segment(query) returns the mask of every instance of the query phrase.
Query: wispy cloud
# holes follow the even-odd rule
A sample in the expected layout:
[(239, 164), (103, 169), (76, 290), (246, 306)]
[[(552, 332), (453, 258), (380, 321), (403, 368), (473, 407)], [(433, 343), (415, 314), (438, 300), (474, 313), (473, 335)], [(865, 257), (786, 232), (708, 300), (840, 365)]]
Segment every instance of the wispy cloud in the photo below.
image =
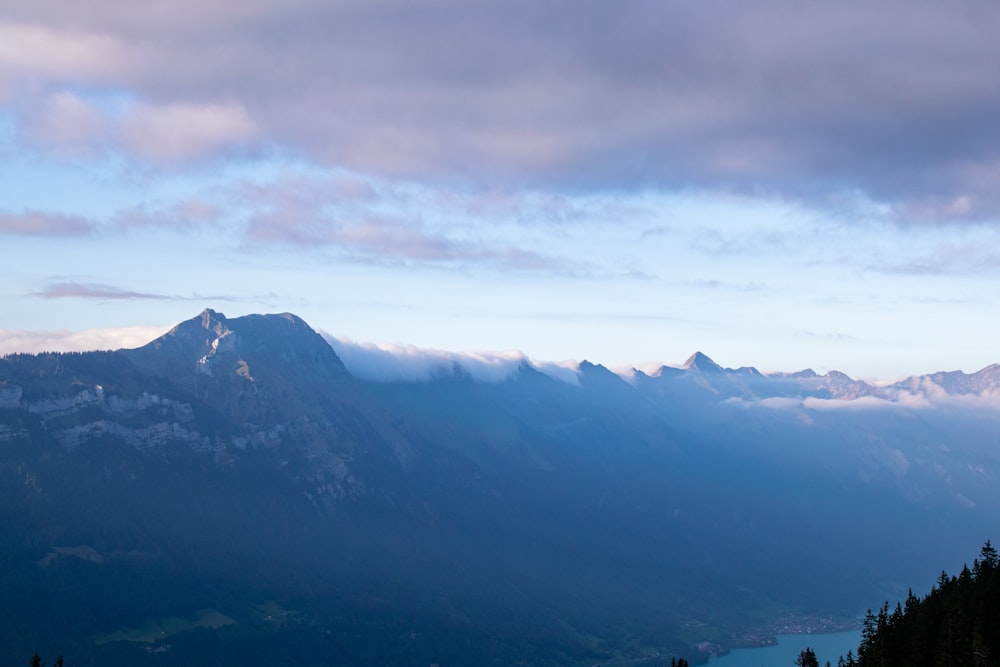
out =
[(802, 233), (791, 233), (786, 229), (748, 228), (738, 228), (734, 230), (726, 230), (706, 227), (698, 230), (697, 236), (690, 241), (694, 249), (708, 255), (724, 256), (747, 255), (758, 255), (762, 253), (776, 253), (794, 255), (800, 251), (803, 245), (808, 245)]
[(183, 229), (188, 230), (218, 225), (223, 213), (219, 205), (203, 199), (188, 199), (180, 201), (172, 202), (164, 206), (142, 206), (129, 208), (118, 212), (113, 219), (116, 228), (129, 230), (144, 229), (169, 229), (174, 230)]
[(426, 229), (418, 222), (400, 216), (374, 215), (366, 218), (345, 220), (316, 218), (305, 219), (276, 214), (254, 216), (247, 228), (247, 238), (253, 242), (281, 243), (304, 247), (326, 247), (340, 252), (343, 257), (363, 262), (438, 265), (487, 266), (524, 271), (569, 274), (585, 268), (583, 264), (566, 261), (514, 246), (452, 238)]
[(64, 282), (58, 282), (47, 285), (39, 291), (31, 293), (31, 296), (36, 296), (46, 299), (58, 299), (73, 298), (103, 300), (161, 300), (170, 299), (171, 297), (160, 294), (131, 291), (108, 285), (88, 283)]
[(246, 299), (263, 300), (274, 299), (274, 294), (240, 296), (221, 294), (208, 295), (202, 294), (179, 295), (136, 291), (105, 284), (68, 281), (56, 281), (47, 284), (39, 290), (28, 295), (50, 300), (61, 299), (86, 299), (102, 301), (152, 300), (191, 301), (200, 303), (233, 302)]
[[(240, 215), (246, 218), (245, 239), (250, 246), (272, 248), (276, 245), (320, 249), (336, 253), (341, 258), (364, 263), (486, 268), (571, 275), (591, 271), (593, 267), (583, 262), (566, 260), (500, 239), (496, 233), (478, 226), (451, 223), (450, 210), (472, 204), (468, 198), (444, 197), (434, 189), (396, 187), (342, 175), (325, 173), (320, 175), (288, 174), (267, 183), (241, 183), (229, 196), (242, 207)], [(479, 220), (482, 226), (512, 224), (509, 219)]]
[(769, 289), (767, 284), (759, 282), (752, 282), (738, 283), (714, 279), (690, 281), (686, 285), (696, 288), (707, 290), (733, 292), (761, 292)]
[(0, 234), (46, 237), (78, 237), (90, 235), (97, 229), (97, 225), (92, 221), (80, 216), (49, 212), (37, 211), (26, 211), (22, 213), (0, 213)]
[(809, 330), (800, 330), (795, 333), (796, 336), (814, 339), (822, 339), (840, 341), (855, 341), (859, 339), (856, 336), (842, 332), (838, 332), (826, 331), (822, 332)]
[(1000, 251), (993, 244), (995, 237), (977, 241), (955, 242), (948, 242), (931, 251), (881, 266), (882, 270), (892, 273), (919, 275), (954, 275), (984, 273), (992, 273), (1000, 271)]

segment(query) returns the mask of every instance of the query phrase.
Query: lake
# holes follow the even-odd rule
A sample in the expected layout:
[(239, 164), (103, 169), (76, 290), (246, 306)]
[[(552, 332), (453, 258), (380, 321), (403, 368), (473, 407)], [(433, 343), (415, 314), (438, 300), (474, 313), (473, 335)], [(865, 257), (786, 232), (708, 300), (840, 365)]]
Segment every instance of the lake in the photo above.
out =
[(861, 634), (859, 629), (845, 632), (822, 634), (789, 634), (777, 635), (778, 644), (774, 646), (733, 650), (729, 655), (709, 660), (708, 667), (794, 667), (795, 661), (801, 651), (808, 647), (812, 648), (815, 652), (821, 667), (828, 661), (832, 666), (836, 666), (838, 658), (851, 650), (856, 654)]

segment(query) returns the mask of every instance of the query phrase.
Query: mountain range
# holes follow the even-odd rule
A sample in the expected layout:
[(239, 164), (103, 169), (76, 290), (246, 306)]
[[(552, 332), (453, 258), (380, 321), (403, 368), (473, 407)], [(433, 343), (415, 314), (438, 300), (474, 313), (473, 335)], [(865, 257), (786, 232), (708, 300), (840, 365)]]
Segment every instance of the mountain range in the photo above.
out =
[(778, 631), (847, 628), (867, 606), (928, 587), (943, 563), (956, 562), (991, 534), (1000, 516), (1000, 365), (973, 373), (941, 372), (878, 387), (835, 372), (762, 373), (753, 368), (725, 369), (698, 352), (681, 367), (623, 376), (584, 361), (567, 382), (524, 360), (505, 377), (485, 383), (455, 363), (420, 381), (375, 381), (351, 372), (325, 338), (293, 314), (228, 317), (208, 309), (139, 349), (84, 353), (9, 355), (0, 359), (0, 555), (5, 613), (0, 629), (0, 654), (63, 653), (77, 665), (259, 664), (596, 664), (623, 659), (652, 665), (676, 655), (697, 662), (731, 647), (765, 642)]

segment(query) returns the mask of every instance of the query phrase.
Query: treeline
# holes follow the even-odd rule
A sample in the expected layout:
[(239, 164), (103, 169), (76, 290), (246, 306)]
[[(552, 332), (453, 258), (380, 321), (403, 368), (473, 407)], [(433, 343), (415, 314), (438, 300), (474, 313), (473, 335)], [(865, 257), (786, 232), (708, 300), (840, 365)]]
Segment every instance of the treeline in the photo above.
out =
[(997, 551), (988, 540), (970, 569), (966, 564), (958, 576), (949, 576), (943, 571), (929, 594), (920, 600), (910, 591), (904, 604), (898, 604), (891, 612), (887, 602), (876, 614), (869, 610), (864, 620), (861, 640), (856, 657), (852, 652), (838, 662), (841, 667), (952, 667), (983, 667), (997, 665), (1000, 657), (1000, 561)]

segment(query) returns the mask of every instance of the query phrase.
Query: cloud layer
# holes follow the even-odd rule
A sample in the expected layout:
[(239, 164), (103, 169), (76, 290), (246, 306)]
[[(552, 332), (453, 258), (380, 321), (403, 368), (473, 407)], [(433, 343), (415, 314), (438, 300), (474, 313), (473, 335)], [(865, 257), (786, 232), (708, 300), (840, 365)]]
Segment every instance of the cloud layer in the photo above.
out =
[(881, 204), (898, 221), (994, 220), (1000, 211), (1000, 88), (995, 63), (1000, 61), (1000, 7), (976, 0), (953, 2), (807, 3), (787, 0), (609, 4), (598, 0), (475, 2), (248, 2), (129, 4), (100, 0), (79, 7), (43, 0), (6, 3), (0, 15), (0, 102), (14, 109), (23, 140), (54, 151), (108, 145), (146, 163), (168, 166), (249, 151), (274, 150), (305, 156), (327, 166), (427, 182), (541, 188), (687, 189), (766, 194), (826, 207), (858, 195)]
[(0, 354), (26, 353), (33, 354), (44, 352), (77, 352), (97, 350), (107, 350), (139, 347), (169, 331), (170, 326), (133, 326), (128, 327), (93, 329), (81, 331), (39, 331), (0, 329)]
[(521, 352), (471, 352), (463, 353), (423, 349), (405, 345), (359, 343), (344, 339), (339, 339), (325, 332), (321, 332), (353, 375), (360, 378), (380, 382), (404, 381), (409, 382), (422, 382), (451, 377), (469, 377), (481, 382), (496, 383), (511, 378), (523, 364), (530, 363)]

